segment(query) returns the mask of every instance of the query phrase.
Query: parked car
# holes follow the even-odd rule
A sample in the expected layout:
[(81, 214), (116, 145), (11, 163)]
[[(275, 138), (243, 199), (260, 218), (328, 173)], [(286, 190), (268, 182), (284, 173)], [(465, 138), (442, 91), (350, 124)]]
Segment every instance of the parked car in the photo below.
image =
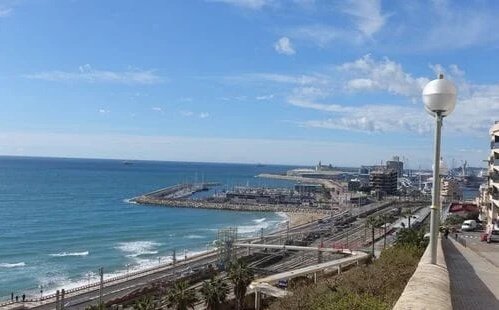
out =
[(461, 230), (464, 231), (472, 231), (476, 229), (477, 227), (477, 222), (474, 220), (466, 220), (462, 223), (461, 228)]
[(494, 242), (499, 242), (499, 230), (492, 230), (487, 237), (487, 243)]
[(494, 224), (488, 232), (487, 235), (487, 240), (486, 238), (487, 243), (499, 241), (499, 226), (498, 224)]

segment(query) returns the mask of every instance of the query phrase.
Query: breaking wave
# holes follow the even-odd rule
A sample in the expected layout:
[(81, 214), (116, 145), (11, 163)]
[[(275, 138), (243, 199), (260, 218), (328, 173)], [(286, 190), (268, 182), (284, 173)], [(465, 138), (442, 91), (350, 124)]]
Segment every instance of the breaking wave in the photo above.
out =
[(25, 262), (20, 262), (18, 263), (0, 263), (0, 268), (9, 268), (24, 267), (26, 265)]
[(87, 256), (89, 255), (89, 251), (83, 251), (81, 252), (63, 252), (59, 253), (49, 254), (49, 256), (56, 257), (61, 257), (78, 256)]

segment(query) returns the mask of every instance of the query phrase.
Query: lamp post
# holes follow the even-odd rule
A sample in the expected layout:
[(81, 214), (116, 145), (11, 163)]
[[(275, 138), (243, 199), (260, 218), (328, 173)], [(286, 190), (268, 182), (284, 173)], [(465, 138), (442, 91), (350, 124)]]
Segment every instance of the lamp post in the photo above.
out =
[(439, 178), (440, 163), (441, 129), (443, 118), (451, 113), (455, 109), (457, 90), (453, 83), (444, 79), (443, 74), (439, 74), (438, 79), (431, 81), (424, 87), (422, 95), (426, 111), (435, 118), (436, 123), (435, 134), (434, 164), (433, 171), (433, 183), (430, 225), (430, 242), (431, 264), (436, 264), (437, 241), (439, 221), (440, 201), (440, 176)]
[(131, 264), (129, 263), (126, 264), (127, 271), (126, 275), (128, 276), (126, 277), (128, 280), (129, 276), (129, 271)]

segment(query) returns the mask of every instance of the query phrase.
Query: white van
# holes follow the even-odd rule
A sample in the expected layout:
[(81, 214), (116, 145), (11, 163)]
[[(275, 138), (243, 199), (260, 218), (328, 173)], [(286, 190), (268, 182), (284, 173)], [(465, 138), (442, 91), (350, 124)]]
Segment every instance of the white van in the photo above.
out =
[(464, 231), (472, 231), (476, 229), (477, 227), (477, 222), (474, 220), (466, 220), (462, 223), (461, 230)]
[(492, 225), (491, 229), (487, 232), (487, 243), (494, 242), (499, 242), (499, 226), (496, 222), (496, 224)]

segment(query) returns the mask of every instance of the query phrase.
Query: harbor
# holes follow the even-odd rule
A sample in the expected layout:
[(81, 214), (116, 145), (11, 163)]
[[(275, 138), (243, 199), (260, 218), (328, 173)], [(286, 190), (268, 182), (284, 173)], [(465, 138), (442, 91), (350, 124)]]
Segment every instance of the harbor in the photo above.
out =
[[(396, 218), (388, 226), (376, 228), (373, 237), (366, 233), (368, 226), (366, 216), (388, 214), (394, 206), (417, 210), (421, 203), (388, 201), (381, 203), (373, 203), (357, 209), (355, 213), (347, 212), (339, 212), (322, 217), (322, 221), (315, 221), (300, 225), (287, 227), (281, 230), (251, 238), (240, 237), (236, 228), (219, 229), (216, 249), (183, 259), (179, 256), (171, 262), (164, 263), (158, 262), (158, 265), (144, 270), (129, 272), (123, 275), (105, 279), (82, 286), (39, 297), (31, 296), (23, 303), (7, 302), (0, 304), (0, 309), (18, 309), (20, 305), (25, 309), (84, 309), (88, 306), (94, 304), (100, 299), (108, 307), (119, 304), (126, 304), (147, 292), (152, 293), (159, 289), (167, 288), (179, 280), (190, 281), (192, 289), (199, 289), (203, 281), (212, 275), (213, 265), (222, 270), (224, 265), (236, 258), (244, 258), (256, 273), (256, 277), (252, 284), (253, 289), (248, 294), (256, 292), (255, 309), (259, 307), (262, 292), (268, 296), (283, 297), (287, 292), (275, 287), (279, 280), (285, 278), (292, 282), (295, 277), (308, 277), (315, 281), (324, 275), (333, 272), (339, 273), (369, 258), (368, 254), (374, 243), (378, 254), (379, 242), (384, 238), (390, 242), (394, 226), (397, 222)], [(202, 302), (196, 304), (195, 309), (205, 309)], [(426, 216), (415, 220), (414, 225), (425, 220)]]

